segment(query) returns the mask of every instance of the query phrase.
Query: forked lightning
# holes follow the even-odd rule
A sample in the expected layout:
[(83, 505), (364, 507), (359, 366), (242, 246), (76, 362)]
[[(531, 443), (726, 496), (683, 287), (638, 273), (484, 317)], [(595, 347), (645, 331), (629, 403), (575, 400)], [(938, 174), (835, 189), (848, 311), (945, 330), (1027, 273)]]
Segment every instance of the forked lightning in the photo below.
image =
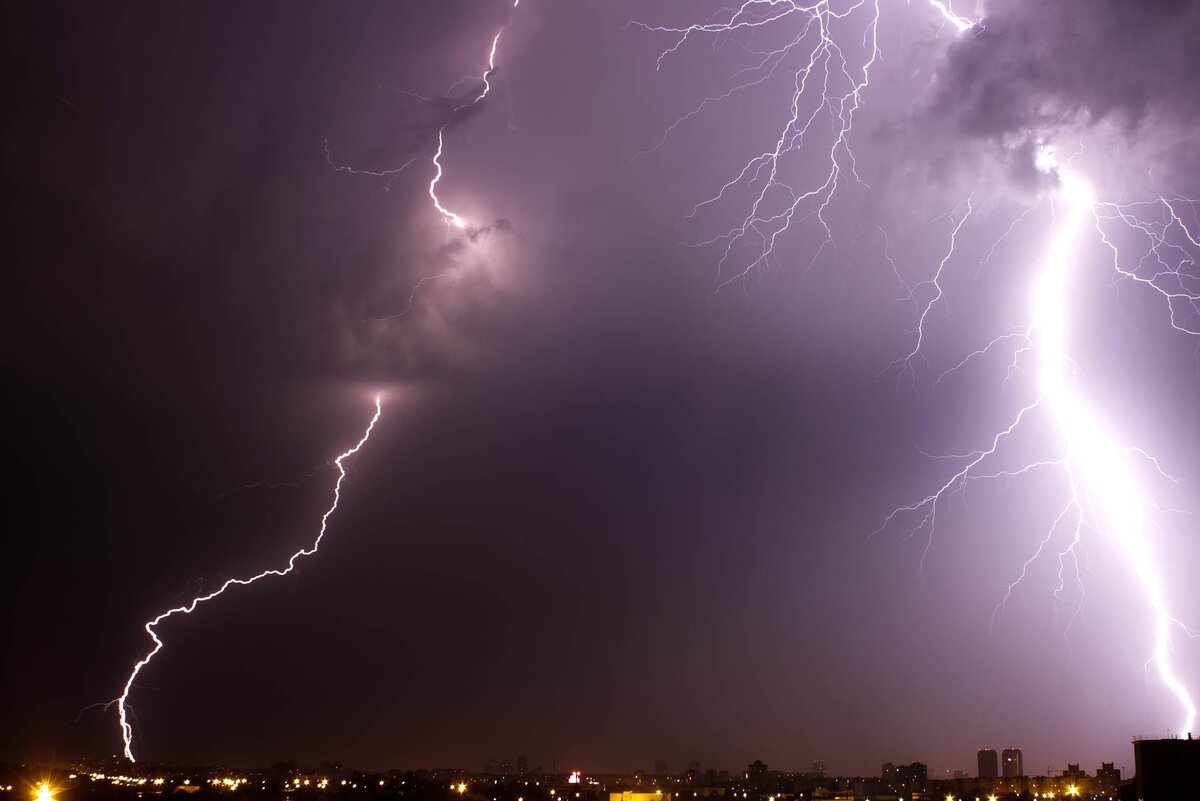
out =
[[(1048, 469), (1065, 470), (1069, 495), (1049, 531), (1008, 588), (996, 614), (1060, 529), (1070, 529), (1070, 542), (1059, 553), (1059, 590), (1063, 591), (1069, 564), (1078, 569), (1085, 529), (1100, 530), (1118, 545), (1148, 611), (1153, 644), (1149, 660), (1181, 709), (1179, 732), (1196, 732), (1196, 697), (1172, 662), (1172, 635), (1197, 636), (1171, 609), (1146, 510), (1158, 507), (1138, 481), (1130, 461), (1146, 458), (1157, 476), (1169, 479), (1156, 460), (1113, 433), (1082, 392), (1066, 345), (1073, 303), (1071, 280), (1080, 268), (1079, 244), (1089, 230), (1111, 249), (1114, 274), (1158, 293), (1165, 301), (1171, 326), (1181, 333), (1200, 336), (1200, 230), (1191, 229), (1198, 203), (1178, 196), (1122, 205), (1098, 200), (1089, 182), (1054, 158), (1052, 147), (1041, 145), (1035, 166), (1055, 184), (1055, 224), (1031, 294), (1030, 323), (1026, 328), (1002, 334), (939, 377), (939, 381), (974, 358), (1004, 345), (1013, 348), (1009, 374), (1035, 363), (1036, 397), (1016, 410), (1007, 426), (986, 436), (982, 448), (950, 458), (961, 465), (928, 495), (891, 512), (874, 534), (908, 517), (917, 519), (909, 537), (925, 532), (929, 551), (941, 504), (972, 480), (1022, 476)], [(871, 70), (879, 60), (880, 0), (849, 1), (747, 0), (711, 21), (683, 26), (631, 24), (673, 37), (673, 43), (659, 55), (658, 67), (694, 40), (711, 38), (715, 46), (732, 36), (769, 27), (782, 34), (783, 45), (763, 50), (742, 42), (753, 63), (736, 74), (733, 88), (706, 98), (672, 123), (652, 151), (663, 147), (676, 129), (708, 107), (787, 70), (792, 86), (785, 119), (768, 150), (755, 154), (710, 197), (692, 207), (688, 220), (717, 202), (735, 203), (734, 190), (749, 191), (750, 198), (735, 225), (697, 244), (718, 246), (719, 288), (749, 278), (776, 259), (778, 241), (796, 222), (815, 221), (824, 232), (809, 267), (834, 240), (825, 213), (846, 180), (860, 183), (851, 146), (854, 118), (869, 87)], [(911, 285), (902, 278), (885, 246), (884, 255), (917, 311), (915, 339), (905, 354), (888, 367), (914, 380), (914, 360), (922, 358), (929, 314), (946, 299), (941, 279), (954, 256), (958, 236), (974, 210), (970, 197), (951, 216), (950, 245), (930, 279)], [(1059, 452), (1014, 470), (992, 467), (997, 453), (1035, 416), (1047, 416), (1059, 434)], [(816, 178), (797, 177), (784, 163), (818, 135), (826, 137)], [(950, 3), (928, 0), (943, 22), (958, 34), (969, 35), (983, 26), (954, 13)], [(1110, 231), (1116, 225), (1143, 238), (1145, 251), (1130, 265)], [(1003, 235), (1008, 236), (1030, 208)]]

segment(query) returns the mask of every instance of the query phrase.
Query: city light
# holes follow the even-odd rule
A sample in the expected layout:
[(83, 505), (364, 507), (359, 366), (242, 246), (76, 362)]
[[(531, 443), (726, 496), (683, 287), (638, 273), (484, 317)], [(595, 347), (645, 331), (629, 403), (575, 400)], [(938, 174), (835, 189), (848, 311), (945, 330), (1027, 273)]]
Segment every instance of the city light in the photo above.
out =
[(54, 801), (55, 796), (53, 791), (49, 784), (43, 782), (37, 788), (34, 795), (36, 801)]

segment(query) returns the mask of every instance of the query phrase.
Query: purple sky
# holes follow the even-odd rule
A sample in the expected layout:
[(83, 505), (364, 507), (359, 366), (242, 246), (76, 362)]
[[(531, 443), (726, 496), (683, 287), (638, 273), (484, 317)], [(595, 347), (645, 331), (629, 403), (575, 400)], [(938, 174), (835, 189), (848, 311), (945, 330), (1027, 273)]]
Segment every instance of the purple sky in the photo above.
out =
[[(1004, 3), (983, 32), (957, 38), (924, 3), (884, 2), (877, 67), (852, 139), (865, 186), (849, 184), (828, 211), (835, 247), (810, 220), (786, 235), (768, 267), (718, 292), (720, 249), (685, 247), (728, 229), (740, 201), (683, 218), (772, 140), (789, 111), (787, 72), (694, 117), (646, 156), (677, 117), (729, 86), (747, 51), (697, 42), (654, 69), (670, 39), (624, 23), (683, 24), (705, 19), (720, 3), (525, 1), (503, 34), (493, 96), (447, 129), (443, 200), (487, 228), (471, 238), (447, 231), (426, 195), (438, 125), (476, 83), (462, 83), (449, 102), (428, 103), (393, 90), (435, 95), (480, 69), (488, 41), (510, 15), (505, 1), (423, 3), (31, 5), (10, 10), (4, 74), (12, 99), (4, 136), (6, 262), (10, 265), (8, 462), (21, 470), (7, 502), (15, 557), (5, 562), (0, 759), (105, 755), (119, 750), (114, 716), (78, 709), (114, 696), (147, 643), (140, 622), (229, 576), (258, 571), (311, 540), (335, 475), (325, 468), (298, 487), (229, 489), (298, 478), (352, 444), (370, 415), (373, 391), (385, 390), (384, 418), (351, 469), (326, 545), (292, 577), (244, 589), (162, 629), (168, 643), (135, 692), (140, 754), (151, 760), (480, 766), (488, 756), (587, 769), (650, 769), (657, 758), (736, 770), (754, 758), (791, 770), (823, 757), (835, 773), (874, 773), (884, 760), (969, 769), (977, 747), (1022, 747), (1030, 770), (1131, 762), (1129, 737), (1165, 733), (1178, 707), (1143, 666), (1149, 649), (1143, 611), (1114, 549), (1097, 536), (1081, 591), (1072, 581), (1056, 601), (1056, 556), (1038, 561), (993, 626), (994, 608), (1054, 518), (1061, 479), (973, 485), (947, 506), (933, 545), (901, 524), (867, 541), (886, 514), (946, 479), (946, 464), (920, 454), (970, 451), (1004, 425), (1019, 398), (1002, 387), (1007, 357), (995, 353), (935, 386), (939, 374), (1027, 315), (1028, 280), (1050, 229), (1049, 201), (1029, 159), (1037, 135), (1074, 150), (1104, 195), (1127, 200), (1198, 193), (1196, 2)], [(1171, 330), (1161, 297), (1114, 280), (1104, 248), (1089, 245), (1075, 340), (1081, 373), (1103, 410), (1176, 475), (1200, 474), (1196, 339)], [(906, 382), (884, 368), (912, 347), (915, 317), (885, 256), (881, 228), (903, 279), (926, 279), (947, 251), (951, 212), (973, 193), (976, 206), (947, 272), (948, 307), (932, 316), (925, 364)], [(1165, 515), (1157, 534), (1178, 609), (1200, 610), (1194, 517)], [(1161, 496), (1168, 507), (1198, 507), (1194, 480)], [(1180, 641), (1181, 674), (1200, 675), (1200, 648)], [(333, 169), (332, 163), (378, 173), (421, 158), (391, 180)], [(817, 149), (788, 163), (798, 176), (823, 165)], [(398, 320), (416, 282), (445, 270)], [(986, 258), (1013, 220), (1042, 203)], [(1022, 450), (1053, 434), (1033, 427)]]

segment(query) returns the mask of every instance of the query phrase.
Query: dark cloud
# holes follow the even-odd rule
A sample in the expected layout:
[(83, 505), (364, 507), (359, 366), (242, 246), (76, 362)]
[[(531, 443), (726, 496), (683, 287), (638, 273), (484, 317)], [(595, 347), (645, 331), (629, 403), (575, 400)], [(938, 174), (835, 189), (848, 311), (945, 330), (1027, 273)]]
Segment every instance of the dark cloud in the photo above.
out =
[(939, 72), (934, 109), (969, 136), (989, 137), (1111, 124), (1133, 137), (1155, 124), (1191, 125), (1200, 109), (1200, 96), (1193, 89), (1200, 68), (1200, 4), (1186, 0), (1068, 0), (1050, 3), (1022, 0), (1010, 3), (990, 3), (982, 20), (983, 28), (950, 45)]

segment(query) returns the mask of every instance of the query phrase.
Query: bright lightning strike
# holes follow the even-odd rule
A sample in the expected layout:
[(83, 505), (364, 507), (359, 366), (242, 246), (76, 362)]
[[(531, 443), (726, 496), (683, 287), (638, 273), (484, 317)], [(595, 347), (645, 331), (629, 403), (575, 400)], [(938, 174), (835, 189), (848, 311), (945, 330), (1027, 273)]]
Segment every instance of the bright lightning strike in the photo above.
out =
[(962, 33), (977, 26), (977, 23), (954, 13), (950, 6), (950, 4), (941, 0), (929, 0), (930, 5), (936, 9), (942, 16), (945, 21), (957, 29), (958, 33)]
[[(454, 105), (444, 117), (436, 132), (436, 147), (430, 160), (435, 171), (426, 188), (432, 207), (447, 224), (448, 230), (457, 229), (473, 240), (483, 229), (473, 225), (465, 216), (447, 206), (439, 194), (439, 187), (445, 175), (446, 136), (449, 130), (462, 113), (483, 102), (493, 92), (492, 80), (497, 70), (497, 57), (502, 36), (508, 26), (507, 22), (494, 33), (486, 54), (486, 67), (478, 78), (479, 88), (467, 99)], [(397, 168), (385, 170), (360, 170), (334, 161), (327, 141), (325, 147), (327, 163), (335, 170), (357, 175), (364, 175), (385, 179), (382, 191), (389, 191), (393, 180), (422, 157), (413, 157)], [(426, 285), (445, 277), (457, 270), (452, 265), (435, 274), (421, 277), (412, 288), (407, 303), (403, 309), (396, 313), (363, 319), (363, 323), (385, 322), (404, 317), (413, 307), (418, 294)], [(440, 102), (425, 95), (405, 89), (381, 85), (383, 88), (430, 103)], [(447, 98), (460, 83), (474, 78), (466, 78), (455, 83), (447, 93)], [(519, 7), (520, 0), (513, 0), (509, 14)]]
[(1171, 632), (1178, 619), (1169, 610), (1163, 581), (1150, 549), (1144, 511), (1148, 504), (1128, 463), (1128, 449), (1121, 447), (1095, 411), (1087, 404), (1070, 378), (1070, 365), (1065, 346), (1070, 298), (1068, 289), (1072, 271), (1078, 260), (1071, 254), (1080, 234), (1095, 214), (1096, 202), (1092, 188), (1078, 176), (1062, 168), (1059, 173), (1068, 215), (1056, 232), (1033, 294), (1033, 330), (1039, 358), (1038, 381), (1043, 398), (1047, 401), (1068, 448), (1072, 487), (1079, 478), (1102, 512), (1109, 533), (1119, 544), (1152, 612), (1154, 637), (1153, 660), (1161, 679), (1179, 701), (1185, 715), (1179, 731), (1189, 733), (1195, 730), (1197, 709), (1189, 691), (1178, 676), (1171, 662)]
[[(496, 58), (500, 39), (507, 25), (503, 25), (495, 34), (488, 51), (487, 66), (481, 77), (481, 88), (473, 98), (458, 105), (451, 111), (446, 120), (439, 129), (437, 135), (437, 147), (432, 160), (435, 167), (435, 174), (428, 187), (428, 193), (435, 208), (448, 223), (460, 229), (468, 229), (468, 222), (463, 216), (447, 208), (442, 202), (437, 193), (437, 188), (443, 176), (444, 169), (442, 162), (445, 132), (463, 110), (467, 109), (483, 101), (492, 91), (491, 78), (496, 70)], [(512, 9), (517, 9), (520, 0), (514, 0)]]
[[(1030, 297), (1032, 321), (1023, 329), (1009, 330), (941, 375), (939, 381), (975, 358), (1003, 345), (1013, 346), (1009, 377), (1033, 359), (1038, 392), (981, 449), (951, 457), (961, 465), (929, 495), (891, 512), (875, 534), (909, 514), (918, 519), (908, 537), (927, 532), (926, 554), (931, 546), (941, 504), (974, 480), (1021, 477), (1045, 469), (1065, 470), (1069, 492), (1060, 513), (997, 607), (995, 616), (1062, 527), (1071, 530), (1071, 541), (1059, 554), (1059, 598), (1064, 589), (1069, 564), (1079, 572), (1085, 528), (1103, 530), (1117, 543), (1151, 614), (1152, 664), (1182, 710), (1181, 732), (1195, 732), (1197, 710), (1193, 696), (1172, 662), (1172, 632), (1198, 637), (1170, 609), (1162, 572), (1155, 559), (1146, 509), (1161, 509), (1141, 488), (1129, 461), (1135, 455), (1148, 459), (1158, 475), (1171, 481), (1155, 460), (1139, 449), (1123, 445), (1081, 393), (1066, 346), (1072, 307), (1071, 281), (1079, 264), (1078, 245), (1090, 226), (1112, 253), (1112, 268), (1119, 279), (1153, 290), (1164, 299), (1174, 330), (1200, 336), (1200, 228), (1197, 201), (1176, 197), (1122, 204), (1098, 201), (1090, 184), (1041, 149), (1036, 167), (1058, 181), (1055, 227)], [(815, 225), (822, 239), (808, 266), (835, 243), (825, 214), (838, 190), (849, 181), (866, 186), (857, 174), (851, 143), (855, 114), (861, 107), (873, 67), (879, 60), (880, 0), (853, 0), (835, 5), (827, 0), (747, 0), (706, 22), (677, 27), (630, 23), (648, 31), (672, 35), (674, 42), (658, 56), (657, 68), (695, 40), (710, 40), (715, 49), (735, 40), (755, 61), (735, 75), (732, 87), (706, 98), (669, 125), (651, 152), (661, 149), (679, 127), (714, 104), (786, 72), (792, 80), (787, 116), (766, 149), (749, 158), (713, 195), (695, 205), (685, 218), (689, 220), (719, 205), (737, 202), (735, 192), (751, 197), (734, 225), (697, 245), (719, 246), (718, 288), (746, 280), (771, 265), (779, 239), (795, 225)], [(951, 215), (950, 245), (931, 279), (911, 285), (902, 278), (884, 243), (884, 255), (917, 311), (917, 329), (913, 348), (889, 367), (900, 367), (900, 378), (914, 376), (914, 361), (921, 358), (929, 313), (946, 300), (942, 278), (973, 207), (970, 199)], [(1012, 471), (992, 468), (997, 453), (1034, 417), (1048, 416), (1059, 435), (1061, 452)], [(928, 0), (943, 21), (962, 35), (983, 26), (955, 13), (950, 2)], [(1145, 248), (1131, 264), (1111, 231), (1114, 226), (1141, 237)], [(767, 29), (785, 32), (779, 46), (756, 46), (754, 36)], [(798, 157), (814, 147), (821, 157), (815, 161)], [(1028, 210), (1010, 226), (1002, 239), (1033, 209)]]
[[(1072, 303), (1071, 282), (1080, 262), (1077, 253), (1082, 237), (1091, 226), (1114, 252), (1117, 273), (1154, 287), (1171, 300), (1174, 296), (1149, 279), (1119, 268), (1119, 253), (1100, 225), (1113, 206), (1098, 201), (1091, 186), (1082, 177), (1058, 163), (1049, 147), (1039, 150), (1037, 168), (1057, 178), (1059, 191), (1055, 227), (1030, 295), (1031, 322), (1013, 359), (1026, 355), (1036, 360), (1037, 397), (1017, 413), (1011, 424), (993, 438), (987, 448), (966, 456), (967, 462), (932, 494), (889, 514), (879, 531), (906, 512), (922, 514), (911, 535), (925, 530), (931, 544), (940, 505), (971, 480), (1015, 473), (984, 473), (984, 467), (1030, 415), (1040, 410), (1050, 415), (1066, 454), (1063, 459), (1027, 465), (1018, 474), (1051, 464), (1066, 471), (1070, 497), (1034, 553), (1023, 565), (1019, 576), (1008, 587), (996, 611), (996, 616), (1063, 524), (1073, 519), (1071, 541), (1059, 555), (1059, 592), (1063, 590), (1067, 560), (1073, 561), (1077, 572), (1086, 521), (1107, 534), (1118, 545), (1150, 612), (1153, 642), (1151, 659), (1160, 678), (1182, 709), (1181, 733), (1195, 731), (1197, 712), (1195, 700), (1172, 663), (1172, 631), (1196, 636), (1170, 609), (1164, 580), (1151, 546), (1151, 533), (1145, 510), (1156, 506), (1142, 488), (1129, 462), (1132, 454), (1144, 455), (1165, 478), (1158, 462), (1139, 449), (1123, 445), (1081, 393), (1067, 348)], [(1144, 231), (1147, 227), (1131, 218), (1129, 224)]]
[(228, 578), (216, 591), (195, 597), (187, 604), (166, 610), (144, 624), (144, 629), (154, 643), (154, 647), (142, 659), (135, 663), (118, 698), (113, 701), (117, 706), (125, 757), (136, 762), (133, 751), (133, 725), (130, 720), (129, 699), (136, 680), (141, 672), (165, 646), (156, 629), (162, 622), (174, 616), (191, 614), (198, 606), (219, 596), (231, 587), (249, 585), (261, 579), (271, 576), (281, 577), (293, 572), (298, 561), (317, 552), (327, 531), (328, 521), (338, 507), (343, 482), (347, 474), (343, 461), (355, 454), (365, 445), (381, 415), (381, 398), (377, 395), (374, 401), (375, 411), (363, 434), (356, 444), (338, 456), (333, 462), (338, 471), (338, 477), (335, 483), (332, 502), (321, 518), (318, 534), (312, 544), (295, 552), (289, 557), (286, 567), (268, 569), (248, 578)]

